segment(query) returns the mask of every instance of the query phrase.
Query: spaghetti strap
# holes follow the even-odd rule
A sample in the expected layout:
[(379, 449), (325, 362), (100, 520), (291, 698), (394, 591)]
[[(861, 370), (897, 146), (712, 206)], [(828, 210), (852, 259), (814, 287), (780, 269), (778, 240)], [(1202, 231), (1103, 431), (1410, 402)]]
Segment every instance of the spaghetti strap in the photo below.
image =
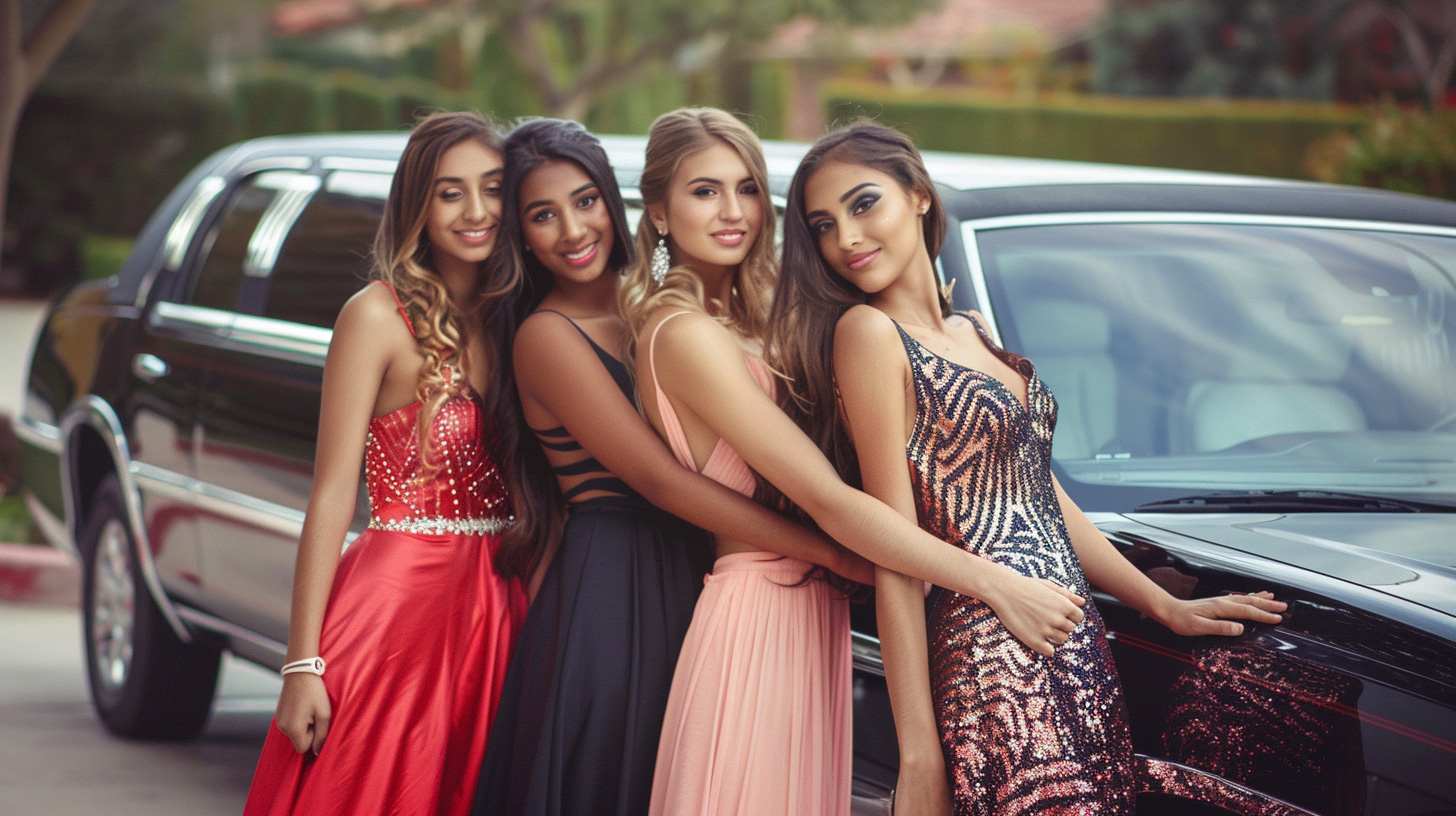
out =
[(649, 340), (648, 355), (648, 368), (651, 374), (655, 396), (665, 435), (670, 448), (683, 466), (694, 472), (700, 472), (693, 458), (685, 432), (677, 415), (661, 386), (655, 370), (655, 343), (662, 326), (671, 319), (690, 312), (680, 311), (663, 318), (654, 329)]
[(393, 286), (389, 282), (382, 280), (375, 280), (374, 283), (378, 283), (385, 286), (395, 301), (399, 312), (403, 318), (412, 336), (416, 336), (415, 329), (406, 309)]

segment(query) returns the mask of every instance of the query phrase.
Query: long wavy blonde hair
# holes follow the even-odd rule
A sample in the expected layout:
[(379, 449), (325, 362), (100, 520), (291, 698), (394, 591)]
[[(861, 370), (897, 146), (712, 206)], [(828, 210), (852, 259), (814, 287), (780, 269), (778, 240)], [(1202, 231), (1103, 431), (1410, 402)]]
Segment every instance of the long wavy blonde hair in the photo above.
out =
[[(775, 253), (775, 212), (769, 195), (766, 164), (761, 145), (753, 131), (729, 113), (715, 108), (684, 108), (658, 116), (650, 128), (639, 189), (647, 209), (666, 201), (670, 185), (684, 158), (723, 143), (741, 156), (757, 187), (764, 222), (734, 278), (733, 291), (726, 313), (716, 317), (732, 330), (745, 337), (762, 338), (767, 330), (769, 310), (778, 269)], [(618, 291), (619, 308), (629, 327), (628, 361), (634, 360), (636, 343), (649, 316), (658, 308), (667, 306), (707, 314), (706, 294), (701, 279), (690, 267), (674, 265), (660, 285), (651, 279), (650, 268), (653, 251), (663, 237), (645, 212), (636, 233), (636, 260), (627, 270)], [(668, 249), (676, 256), (673, 239), (668, 237)]]
[[(404, 305), (414, 329), (416, 340), (425, 359), (415, 393), (421, 404), (416, 426), (425, 476), (434, 473), (439, 465), (431, 428), (434, 418), (445, 402), (465, 388), (460, 359), (468, 320), (483, 319), (487, 327), (486, 352), (490, 381), (484, 398), (489, 409), (508, 389), (513, 402), (513, 387), (500, 381), (510, 349), (489, 331), (494, 321), (489, 307), (514, 288), (511, 268), (488, 260), (478, 288), (468, 303), (454, 303), (438, 272), (432, 266), (430, 241), (425, 228), (439, 160), (449, 148), (471, 139), (500, 154), (502, 148), (499, 131), (476, 112), (438, 112), (422, 118), (413, 130), (399, 161), (373, 247), (373, 277), (391, 284)], [(447, 377), (446, 367), (455, 371)]]

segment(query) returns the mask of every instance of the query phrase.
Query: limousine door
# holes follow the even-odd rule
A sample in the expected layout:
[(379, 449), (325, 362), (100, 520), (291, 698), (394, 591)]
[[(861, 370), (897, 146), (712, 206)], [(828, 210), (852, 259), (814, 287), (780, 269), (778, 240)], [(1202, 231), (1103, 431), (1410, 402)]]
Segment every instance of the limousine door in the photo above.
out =
[[(207, 571), (208, 605), (214, 614), (262, 637), (264, 649), (286, 643), (292, 580), (297, 546), (312, 485), (322, 370), (337, 311), (367, 281), (368, 257), (392, 177), (384, 172), (336, 170), (323, 176), (298, 174), (286, 182), (287, 189), (298, 192), (287, 206), (280, 204), (255, 233), (255, 249), (243, 263), (243, 285), (229, 339), (216, 350), (209, 365), (198, 418), (197, 477), (200, 539)], [(367, 522), (367, 500), (361, 496), (356, 508), (355, 532)]]

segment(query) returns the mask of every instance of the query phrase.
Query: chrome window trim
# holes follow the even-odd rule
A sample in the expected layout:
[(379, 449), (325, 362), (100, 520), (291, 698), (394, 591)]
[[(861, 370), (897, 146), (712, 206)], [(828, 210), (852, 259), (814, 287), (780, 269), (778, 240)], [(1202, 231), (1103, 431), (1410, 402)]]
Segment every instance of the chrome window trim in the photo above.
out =
[(148, 325), (154, 329), (187, 332), (198, 332), (220, 340), (226, 339), (236, 319), (236, 314), (229, 311), (159, 300), (148, 319)]
[(226, 179), (218, 176), (208, 176), (200, 180), (165, 235), (163, 245), (163, 268), (172, 272), (180, 269), (197, 228), (210, 205), (227, 187)]
[(324, 170), (344, 170), (382, 173), (391, 175), (396, 171), (398, 162), (394, 160), (352, 157), (331, 156), (322, 158), (319, 163), (320, 168)]
[(1424, 234), (1456, 237), (1456, 227), (1339, 218), (1228, 213), (1188, 212), (1128, 212), (1111, 212), (1043, 213), (967, 220), (962, 222), (962, 229), (987, 230), (1034, 226), (1135, 223), (1166, 224), (1202, 224), (1303, 227)]
[(288, 232), (321, 185), (322, 180), (319, 176), (299, 174), (287, 180), (285, 187), (271, 203), (260, 219), (250, 239), (243, 266), (244, 277), (267, 278), (273, 270)]
[[(95, 395), (86, 395), (77, 399), (65, 412), (60, 428), (63, 439), (71, 439), (79, 425), (88, 425), (98, 431), (116, 464), (126, 514), (144, 583), (167, 623), (184, 643), (192, 642), (193, 637), (163, 590), (145, 525), (139, 489), (133, 471), (133, 463), (121, 421), (115, 411), (106, 401)], [(63, 455), (60, 460), (63, 499), (66, 517), (66, 537), (75, 551), (80, 553), (76, 541), (78, 521), (73, 468), (70, 455)]]
[(881, 676), (885, 675), (879, 639), (875, 637), (855, 631), (851, 631), (851, 648), (853, 668)]
[(264, 354), (271, 357), (320, 367), (324, 365), (332, 335), (331, 330), (283, 320), (249, 315), (237, 315), (222, 345), (233, 350)]
[(287, 170), (306, 171), (312, 168), (314, 160), (303, 156), (277, 156), (256, 159), (239, 166), (233, 173), (234, 177), (243, 177), (270, 170)]
[(962, 236), (968, 268), (968, 273), (977, 302), (978, 310), (986, 319), (986, 330), (998, 345), (1003, 344), (995, 314), (995, 308), (990, 299), (976, 235), (977, 229), (973, 222), (962, 222)]

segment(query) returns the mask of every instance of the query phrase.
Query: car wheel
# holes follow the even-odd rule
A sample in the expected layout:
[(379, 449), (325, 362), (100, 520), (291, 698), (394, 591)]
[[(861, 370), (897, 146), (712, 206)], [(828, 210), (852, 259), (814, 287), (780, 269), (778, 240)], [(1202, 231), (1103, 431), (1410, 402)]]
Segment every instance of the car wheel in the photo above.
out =
[(220, 650), (206, 645), (182, 643), (153, 601), (142, 579), (118, 481), (113, 475), (98, 485), (94, 508), (78, 540), (83, 552), (83, 638), (92, 702), (107, 729), (118, 736), (142, 739), (190, 739), (200, 733), (210, 713), (220, 662)]

